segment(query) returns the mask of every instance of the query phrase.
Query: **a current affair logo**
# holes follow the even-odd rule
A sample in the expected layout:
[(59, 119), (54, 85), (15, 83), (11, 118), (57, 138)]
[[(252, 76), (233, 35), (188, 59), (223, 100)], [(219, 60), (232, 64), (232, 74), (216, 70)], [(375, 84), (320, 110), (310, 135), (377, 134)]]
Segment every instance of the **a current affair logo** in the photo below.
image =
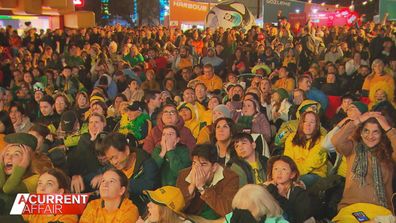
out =
[(88, 202), (89, 194), (37, 194), (19, 193), (17, 195), (10, 213), (10, 215), (41, 215), (74, 214), (82, 214)]

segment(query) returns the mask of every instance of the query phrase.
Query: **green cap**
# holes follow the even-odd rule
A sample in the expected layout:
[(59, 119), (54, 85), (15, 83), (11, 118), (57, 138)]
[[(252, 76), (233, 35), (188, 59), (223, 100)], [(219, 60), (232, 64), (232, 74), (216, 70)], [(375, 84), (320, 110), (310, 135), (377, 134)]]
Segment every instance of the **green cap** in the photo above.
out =
[(35, 150), (37, 146), (37, 139), (33, 135), (26, 133), (13, 133), (5, 136), (4, 141), (8, 144), (20, 144), (25, 145), (29, 147), (33, 150)]

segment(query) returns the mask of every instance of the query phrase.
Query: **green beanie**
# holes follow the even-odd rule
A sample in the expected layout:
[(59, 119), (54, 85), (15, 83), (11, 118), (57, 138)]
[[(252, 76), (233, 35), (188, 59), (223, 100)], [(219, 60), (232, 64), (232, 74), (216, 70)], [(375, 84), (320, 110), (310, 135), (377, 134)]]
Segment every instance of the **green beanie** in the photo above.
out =
[(361, 113), (362, 114), (368, 111), (368, 106), (365, 104), (359, 101), (355, 101), (350, 104), (353, 104), (355, 107), (356, 105), (356, 107)]
[(284, 89), (283, 88), (279, 88), (274, 92), (277, 92), (279, 95), (281, 99), (281, 101), (282, 101), (287, 98), (289, 97), (289, 96), (288, 92)]

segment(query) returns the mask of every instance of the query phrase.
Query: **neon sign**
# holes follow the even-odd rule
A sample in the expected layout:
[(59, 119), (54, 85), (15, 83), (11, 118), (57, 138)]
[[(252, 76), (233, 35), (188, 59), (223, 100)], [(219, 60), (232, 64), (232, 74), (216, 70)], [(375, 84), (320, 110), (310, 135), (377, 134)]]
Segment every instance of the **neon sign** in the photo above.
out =
[(84, 5), (84, 0), (73, 0), (73, 4), (77, 7), (83, 7)]

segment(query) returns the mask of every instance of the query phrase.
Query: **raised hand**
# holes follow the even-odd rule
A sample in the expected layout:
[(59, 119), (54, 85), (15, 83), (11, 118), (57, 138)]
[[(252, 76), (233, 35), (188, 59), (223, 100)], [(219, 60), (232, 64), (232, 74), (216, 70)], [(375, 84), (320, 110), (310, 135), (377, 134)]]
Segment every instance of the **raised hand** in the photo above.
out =
[(24, 146), (22, 146), (22, 158), (18, 164), (17, 165), (21, 167), (26, 169), (30, 164), (31, 160), (31, 158), (32, 150)]
[(74, 193), (81, 193), (85, 188), (83, 180), (81, 175), (75, 175), (72, 177), (71, 186), (71, 191)]

